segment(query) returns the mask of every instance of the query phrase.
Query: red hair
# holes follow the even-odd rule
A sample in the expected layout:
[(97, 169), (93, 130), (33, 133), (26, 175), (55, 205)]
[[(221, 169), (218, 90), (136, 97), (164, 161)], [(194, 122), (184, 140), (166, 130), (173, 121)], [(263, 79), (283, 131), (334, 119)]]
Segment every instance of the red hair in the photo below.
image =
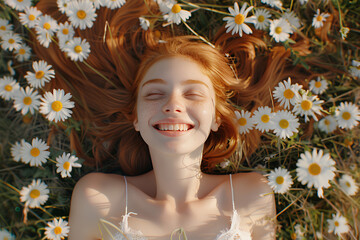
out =
[[(233, 154), (237, 147), (240, 138), (235, 121), (233, 103), (251, 112), (261, 105), (271, 105), (270, 91), (280, 81), (290, 76), (300, 79), (307, 73), (299, 74), (298, 67), (294, 68), (289, 60), (290, 52), (282, 47), (276, 47), (270, 52), (261, 38), (260, 32), (256, 32), (252, 35), (245, 35), (241, 38), (226, 34), (223, 27), (213, 41), (217, 47), (214, 48), (190, 36), (167, 37), (166, 27), (162, 32), (164, 42), (159, 43), (154, 30), (145, 31), (140, 28), (138, 17), (152, 13), (160, 13), (154, 1), (131, 0), (119, 9), (113, 10), (102, 8), (98, 11), (98, 17), (92, 28), (81, 31), (77, 29), (77, 35), (87, 39), (91, 46), (91, 53), (85, 63), (72, 63), (53, 42), (47, 50), (35, 42), (34, 49), (38, 56), (54, 66), (56, 77), (46, 88), (60, 88), (72, 93), (76, 102), (73, 118), (84, 123), (81, 133), (72, 132), (70, 137), (72, 146), (79, 156), (85, 158), (89, 164), (107, 164), (107, 160), (113, 163), (117, 162), (123, 173), (130, 175), (141, 174), (151, 170), (152, 166), (147, 146), (133, 126), (134, 114), (137, 87), (143, 75), (152, 64), (161, 58), (180, 55), (190, 58), (199, 64), (213, 82), (216, 94), (216, 114), (221, 120), (220, 130), (211, 133), (205, 144), (202, 170), (208, 172), (218, 163)], [(245, 143), (243, 149), (248, 157), (260, 144), (260, 133), (255, 131), (240, 137)], [(42, 0), (36, 6), (60, 22), (67, 18), (58, 12), (56, 1)], [(84, 138), (92, 139), (93, 146), (93, 158), (83, 152), (80, 140)], [(305, 49), (301, 40), (298, 48), (294, 46), (301, 54)], [(226, 58), (225, 53), (231, 57)]]

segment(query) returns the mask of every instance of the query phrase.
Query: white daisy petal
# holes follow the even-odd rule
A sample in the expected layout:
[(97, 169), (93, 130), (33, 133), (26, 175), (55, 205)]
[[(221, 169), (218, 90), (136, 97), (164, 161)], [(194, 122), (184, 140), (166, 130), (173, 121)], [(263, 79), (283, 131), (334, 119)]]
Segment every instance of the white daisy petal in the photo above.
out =
[(279, 193), (282, 194), (288, 191), (290, 187), (293, 183), (292, 178), (290, 174), (286, 169), (279, 167), (270, 172), (268, 179), (269, 181), (268, 183), (274, 191), (275, 193)]
[(21, 160), (25, 163), (29, 163), (31, 167), (32, 166), (42, 166), (42, 164), (47, 162), (47, 159), (51, 153), (48, 151), (49, 147), (43, 140), (37, 138), (37, 137), (33, 139), (32, 140), (31, 144), (26, 142), (23, 143), (22, 152), (21, 151), (22, 156)]
[(90, 52), (90, 44), (84, 39), (79, 38), (81, 37), (75, 37), (67, 42), (64, 48), (64, 50), (68, 55), (72, 61), (78, 61), (82, 62), (84, 60), (89, 56)]
[(346, 174), (343, 174), (341, 178), (339, 180), (339, 184), (341, 188), (347, 195), (351, 196), (355, 195), (358, 191), (358, 186), (354, 179), (350, 176)]
[(291, 137), (293, 134), (298, 132), (298, 128), (300, 124), (297, 118), (290, 112), (286, 110), (283, 110), (276, 112), (272, 119), (274, 123), (273, 126), (274, 133), (279, 137), (283, 139)]
[(305, 122), (309, 121), (309, 120), (308, 116), (312, 116), (315, 120), (315, 121), (319, 121), (318, 120), (316, 115), (321, 115), (321, 111), (322, 109), (321, 104), (325, 102), (323, 100), (319, 100), (317, 96), (316, 95), (308, 96), (307, 92), (302, 95), (300, 99), (298, 99), (294, 106), (293, 111), (296, 114), (301, 116), (305, 116)]
[(87, 28), (91, 28), (93, 26), (93, 22), (95, 21), (97, 16), (95, 7), (94, 6), (89, 0), (75, 0), (70, 2), (66, 12), (72, 25), (76, 28), (78, 27), (82, 30)]
[(299, 90), (302, 88), (302, 85), (295, 84), (291, 84), (291, 78), (287, 78), (289, 79), (286, 81), (280, 82), (273, 92), (273, 97), (286, 109), (290, 109), (291, 105), (294, 105), (300, 98)]
[(20, 88), (20, 86), (19, 84), (13, 77), (9, 76), (5, 76), (2, 78), (0, 78), (0, 95), (3, 99), (7, 100), (11, 100), (12, 99), (17, 95)]
[(358, 107), (354, 104), (350, 102), (342, 102), (341, 101), (340, 106), (337, 107), (336, 114), (335, 116), (339, 127), (345, 129), (351, 129), (359, 124), (360, 118), (360, 112)]
[(47, 223), (47, 225), (49, 226), (45, 227), (45, 235), (47, 239), (56, 240), (65, 239), (65, 237), (67, 237), (70, 230), (70, 228), (67, 221), (60, 218), (58, 219), (54, 218), (52, 221)]
[(239, 130), (240, 134), (243, 134), (248, 133), (252, 128), (253, 130), (254, 124), (253, 120), (251, 117), (251, 113), (247, 111), (241, 110), (241, 112), (235, 111), (236, 119), (237, 117), (237, 122), (239, 126)]
[(349, 232), (350, 229), (348, 224), (346, 218), (340, 215), (340, 213), (335, 214), (332, 214), (332, 219), (327, 219), (328, 225), (329, 223), (328, 230), (329, 233), (333, 232), (340, 237), (341, 237), (341, 234)]
[(320, 120), (318, 124), (318, 128), (322, 131), (327, 132), (325, 133), (330, 133), (334, 131), (337, 127), (337, 122), (335, 118), (331, 115), (328, 115)]
[(68, 153), (63, 153), (62, 155), (57, 157), (56, 160), (57, 161), (56, 166), (58, 167), (57, 169), (57, 173), (61, 173), (62, 178), (69, 177), (71, 177), (70, 171), (71, 172), (73, 167), (81, 167), (81, 164), (77, 163), (74, 163), (79, 159), (75, 156), (73, 156)]
[(39, 205), (42, 205), (48, 200), (49, 196), (49, 189), (48, 189), (46, 184), (39, 179), (36, 180), (34, 179), (31, 184), (27, 187), (23, 187), (20, 192), (20, 198), (21, 202), (25, 202), (26, 205), (31, 208), (36, 208), (41, 206)]
[(72, 112), (70, 109), (74, 107), (74, 102), (68, 100), (71, 96), (70, 92), (65, 95), (65, 94), (64, 90), (60, 89), (60, 90), (53, 89), (53, 93), (49, 92), (45, 92), (44, 96), (41, 100), (40, 112), (45, 115), (48, 120), (57, 122), (59, 121), (63, 121), (70, 117)]

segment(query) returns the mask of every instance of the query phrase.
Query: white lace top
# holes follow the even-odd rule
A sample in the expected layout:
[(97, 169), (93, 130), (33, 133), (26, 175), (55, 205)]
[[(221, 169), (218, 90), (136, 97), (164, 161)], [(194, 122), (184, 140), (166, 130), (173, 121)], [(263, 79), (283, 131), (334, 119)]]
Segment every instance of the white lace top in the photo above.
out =
[[(235, 208), (234, 199), (233, 186), (231, 173), (230, 176), (230, 181), (232, 198), (233, 214), (231, 218), (231, 225), (229, 229), (222, 230), (216, 237), (215, 240), (252, 240), (250, 232), (241, 231), (240, 228), (241, 219)], [(127, 212), (127, 181), (125, 176), (124, 176), (126, 187), (126, 203), (125, 214), (122, 219), (122, 222), (120, 222), (120, 229), (125, 234), (119, 233), (116, 234), (114, 240), (148, 240), (148, 238), (143, 235), (141, 231), (136, 230), (132, 229), (128, 226), (128, 219), (131, 214), (137, 215), (133, 212)]]

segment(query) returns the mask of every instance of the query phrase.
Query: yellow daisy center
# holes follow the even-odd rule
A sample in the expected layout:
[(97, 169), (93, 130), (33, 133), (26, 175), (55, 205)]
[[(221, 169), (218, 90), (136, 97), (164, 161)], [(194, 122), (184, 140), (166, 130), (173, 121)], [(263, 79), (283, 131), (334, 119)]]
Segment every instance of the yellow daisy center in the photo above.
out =
[(34, 21), (35, 20), (35, 16), (32, 14), (31, 13), (28, 17), (28, 18), (30, 21)]
[(265, 123), (269, 122), (270, 118), (269, 115), (265, 114), (263, 116), (262, 114), (261, 121)]
[(329, 124), (330, 126), (330, 121), (327, 119), (325, 119), (324, 122), (324, 124), (328, 126)]
[(29, 193), (31, 194), (29, 194), (31, 198), (35, 199), (39, 197), (40, 195), (40, 191), (38, 189), (34, 189)]
[(54, 101), (51, 105), (52, 110), (53, 110), (57, 112), (61, 110), (63, 106), (61, 102), (59, 101)]
[(176, 14), (180, 12), (181, 10), (181, 8), (179, 4), (174, 4), (171, 10), (172, 12)]
[(321, 21), (323, 20), (323, 17), (320, 15), (316, 17), (316, 20), (320, 22)]
[(6, 29), (6, 27), (5, 26), (1, 26), (0, 29), (0, 30), (5, 31)]
[(9, 238), (5, 236), (3, 239), (5, 240), (9, 240)]
[(8, 85), (5, 86), (4, 89), (9, 92), (12, 91), (13, 87), (12, 86), (8, 84)]
[(33, 118), (27, 115), (25, 115), (24, 117), (23, 115), (22, 121), (27, 124), (31, 122), (32, 119)]
[(248, 123), (247, 122), (246, 118), (240, 118), (239, 117), (238, 122), (240, 126), (244, 126)]
[(19, 49), (19, 53), (20, 55), (24, 55), (26, 53), (25, 49)]
[(27, 96), (28, 97), (24, 97), (23, 102), (25, 105), (30, 105), (32, 102), (32, 98)]
[(77, 17), (80, 19), (85, 19), (86, 17), (87, 16), (85, 11), (83, 10), (79, 10), (77, 13)]
[(296, 233), (292, 233), (291, 235), (291, 239), (294, 240), (296, 240), (297, 236)]
[(69, 30), (66, 28), (65, 27), (62, 31), (63, 34), (66, 35), (69, 33)]
[(239, 14), (235, 16), (235, 23), (239, 25), (243, 24), (245, 19), (245, 16), (243, 14)]
[(312, 106), (312, 102), (309, 100), (303, 100), (301, 103), (301, 107), (304, 111), (308, 111), (310, 110)]
[(63, 167), (65, 170), (69, 170), (71, 165), (69, 162), (65, 162), (63, 165)]
[(22, 2), (24, 0), (17, 0), (18, 2)]
[(346, 186), (350, 188), (351, 186), (351, 184), (347, 181), (345, 184)]
[(282, 33), (282, 31), (283, 31), (281, 27), (276, 27), (275, 29), (275, 33), (278, 34)]
[(51, 27), (52, 26), (48, 23), (45, 23), (43, 26), (44, 29), (49, 30)]
[(283, 119), (279, 121), (279, 126), (284, 129), (288, 128), (289, 124), (289, 122), (285, 119)]
[(342, 118), (345, 120), (349, 120), (351, 118), (351, 114), (349, 112), (345, 112), (342, 114)]
[(279, 175), (276, 179), (276, 183), (280, 185), (284, 183), (284, 177), (280, 176)]
[(263, 21), (264, 23), (265, 17), (263, 15), (259, 15), (261, 16), (258, 16), (258, 22), (262, 23)]
[(353, 140), (349, 139), (345, 139), (344, 141), (345, 145), (349, 146), (353, 145), (354, 141), (353, 143)]
[(79, 45), (78, 45), (74, 47), (74, 51), (77, 53), (81, 53), (82, 51), (82, 47)]
[(334, 224), (336, 227), (340, 227), (338, 226), (340, 225), (338, 221), (335, 221)]
[(40, 155), (40, 150), (37, 148), (32, 148), (30, 151), (31, 156), (36, 157)]
[(44, 75), (45, 74), (44, 71), (40, 71), (42, 70), (38, 71), (35, 73), (35, 77), (38, 79), (41, 79)]
[(322, 86), (321, 82), (315, 82), (315, 86), (316, 88), (320, 88)]
[(7, 41), (11, 44), (15, 43), (15, 40), (11, 38), (12, 39), (10, 39)]
[(308, 170), (311, 175), (315, 176), (320, 174), (321, 172), (321, 168), (317, 163), (313, 163), (309, 165)]
[(54, 228), (54, 232), (57, 236), (58, 235), (62, 233), (62, 231), (61, 227), (58, 226)]
[(286, 99), (292, 99), (294, 96), (295, 95), (293, 91), (289, 89), (286, 89), (283, 94)]

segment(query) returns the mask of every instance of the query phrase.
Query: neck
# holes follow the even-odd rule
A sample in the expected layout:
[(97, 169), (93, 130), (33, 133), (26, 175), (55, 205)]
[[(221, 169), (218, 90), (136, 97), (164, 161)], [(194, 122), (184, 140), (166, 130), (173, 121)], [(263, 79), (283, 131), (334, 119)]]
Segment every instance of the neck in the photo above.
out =
[(156, 199), (158, 200), (165, 201), (172, 208), (177, 208), (189, 202), (194, 201), (199, 199), (198, 194), (199, 196), (200, 181), (202, 181), (203, 174), (200, 169), (203, 148), (202, 147), (189, 154), (173, 154), (150, 150), (153, 167), (157, 189), (156, 192)]

